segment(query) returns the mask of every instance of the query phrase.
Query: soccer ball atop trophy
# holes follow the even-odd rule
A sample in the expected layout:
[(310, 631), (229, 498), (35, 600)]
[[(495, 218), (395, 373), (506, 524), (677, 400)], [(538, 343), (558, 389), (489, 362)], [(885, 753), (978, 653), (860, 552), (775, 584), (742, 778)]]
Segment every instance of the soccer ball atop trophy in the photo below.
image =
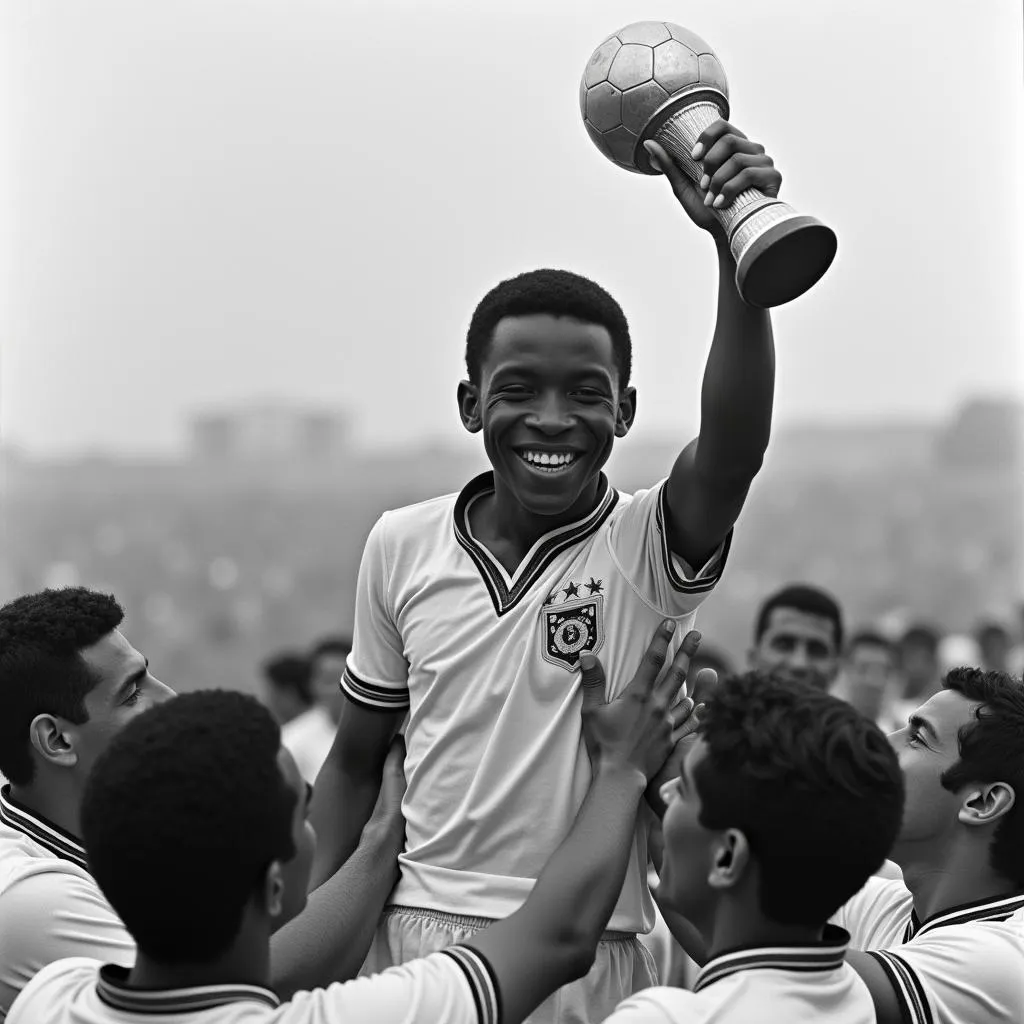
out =
[[(724, 69), (710, 46), (694, 33), (675, 24), (649, 21), (630, 24), (604, 40), (589, 59), (580, 84), (580, 106), (587, 132), (598, 149), (618, 166), (637, 173), (658, 174), (642, 143), (654, 139), (675, 159), (695, 184), (704, 173), (690, 155), (701, 133), (718, 119), (729, 119), (728, 86)], [(768, 309), (794, 299), (814, 285), (829, 268), (838, 246), (834, 231), (813, 217), (800, 214), (785, 202), (750, 188), (739, 194), (728, 207), (713, 211), (723, 225), (736, 266), (736, 286), (747, 304)]]

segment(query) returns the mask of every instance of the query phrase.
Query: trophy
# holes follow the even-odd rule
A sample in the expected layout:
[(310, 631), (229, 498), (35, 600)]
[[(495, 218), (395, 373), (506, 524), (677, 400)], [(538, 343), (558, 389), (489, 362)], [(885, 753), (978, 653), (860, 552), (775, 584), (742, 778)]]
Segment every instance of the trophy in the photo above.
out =
[[(724, 69), (709, 45), (693, 32), (672, 23), (639, 22), (625, 27), (602, 42), (588, 61), (580, 85), (580, 106), (587, 132), (598, 149), (618, 166), (638, 173), (657, 174), (642, 143), (652, 139), (660, 144), (697, 184), (704, 171), (689, 155), (703, 131), (717, 120), (729, 118), (728, 88)], [(793, 300), (811, 287), (829, 269), (838, 243), (834, 231), (811, 216), (799, 214), (788, 204), (751, 188), (737, 195), (727, 208), (712, 210), (723, 225), (736, 266), (736, 285), (745, 302), (758, 308), (770, 308)]]

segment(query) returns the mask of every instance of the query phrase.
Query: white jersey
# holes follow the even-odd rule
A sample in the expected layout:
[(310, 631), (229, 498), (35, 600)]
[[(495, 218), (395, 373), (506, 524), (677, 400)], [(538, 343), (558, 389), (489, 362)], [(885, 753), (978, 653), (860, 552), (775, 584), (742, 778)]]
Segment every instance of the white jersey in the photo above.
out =
[(842, 908), (839, 917), (885, 971), (897, 995), (906, 1024), (982, 1024), (1024, 1021), (1024, 893), (979, 901), (948, 909), (922, 922), (896, 887), (902, 884), (871, 879), (870, 884)]
[[(659, 623), (668, 616), (678, 621), (673, 649), (692, 626), (697, 606), (715, 585), (725, 564), (728, 540), (696, 574), (669, 550), (664, 525), (664, 485), (632, 495), (618, 494), (602, 476), (600, 498), (590, 514), (540, 537), (517, 570), (510, 575), (472, 535), (469, 516), (474, 503), (494, 489), (490, 472), (474, 479), (462, 492), (383, 514), (369, 534), (359, 571), (354, 641), (342, 685), (350, 699), (368, 708), (409, 711), (406, 733), (406, 849), (400, 857), (401, 878), (390, 899), (395, 904), (487, 918), (503, 918), (521, 906), (546, 862), (568, 833), (589, 787), (590, 767), (581, 735), (579, 657), (585, 651), (600, 655), (613, 697), (631, 680)], [(655, 910), (647, 887), (646, 811), (641, 816), (624, 890), (608, 927), (618, 932), (649, 931)]]
[(84, 849), (73, 836), (11, 800), (9, 785), (0, 790), (0, 1021), (4, 1020), (15, 997), (41, 968), (61, 958), (85, 955), (124, 964), (134, 964), (136, 946), (87, 869)]
[(446, 951), (390, 969), (375, 976), (332, 985), (327, 988), (300, 992), (283, 1004), (271, 990), (257, 986), (230, 984), (162, 990), (140, 990), (127, 987), (128, 969), (83, 958), (66, 959), (46, 967), (26, 986), (9, 1013), (8, 1024), (336, 1024), (499, 1024), (499, 998), (491, 970), (481, 955), (465, 947), (452, 947)]
[(803, 947), (748, 948), (732, 951), (709, 960), (698, 976), (693, 991), (664, 987), (646, 989), (628, 998), (606, 1019), (605, 1024), (750, 1024), (755, 1021), (767, 1024), (875, 1024), (875, 1010), (870, 992), (852, 967), (844, 963), (847, 935), (838, 928), (829, 928), (821, 944)]

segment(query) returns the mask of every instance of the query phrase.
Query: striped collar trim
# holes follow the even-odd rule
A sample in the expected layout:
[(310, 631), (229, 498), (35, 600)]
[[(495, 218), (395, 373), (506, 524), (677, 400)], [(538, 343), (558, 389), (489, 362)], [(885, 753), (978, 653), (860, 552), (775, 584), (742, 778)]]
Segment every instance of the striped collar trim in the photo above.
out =
[(726, 952), (710, 960), (701, 971), (694, 986), (695, 993), (716, 982), (742, 971), (764, 969), (794, 971), (803, 973), (824, 972), (836, 970), (843, 965), (850, 936), (845, 930), (828, 924), (825, 928), (822, 941), (815, 945), (743, 948)]
[(262, 987), (238, 984), (201, 986), (173, 989), (145, 990), (127, 988), (128, 968), (108, 964), (101, 968), (96, 984), (96, 992), (101, 1001), (118, 1010), (139, 1014), (195, 1013), (242, 1001), (256, 1001), (275, 1009), (280, 1005), (280, 1000), (271, 990)]
[(909, 941), (917, 936), (941, 927), (983, 921), (1003, 921), (1024, 908), (1024, 891), (1004, 896), (985, 899), (953, 907), (934, 915), (923, 922), (913, 912), (903, 941)]
[(11, 828), (21, 832), (60, 858), (87, 869), (86, 852), (78, 839), (41, 815), (35, 814), (13, 799), (11, 795), (11, 787), (8, 783), (0, 789), (0, 822)]
[(475, 501), (494, 491), (493, 473), (486, 472), (473, 479), (459, 494), (454, 508), (454, 528), (457, 541), (465, 549), (476, 565), (490, 596), (496, 612), (500, 616), (513, 609), (532, 587), (558, 554), (596, 532), (608, 517), (618, 501), (618, 493), (610, 487), (604, 474), (600, 474), (598, 498), (593, 509), (583, 518), (546, 533), (537, 540), (515, 572), (510, 576), (487, 548), (473, 537), (470, 525), (470, 509)]

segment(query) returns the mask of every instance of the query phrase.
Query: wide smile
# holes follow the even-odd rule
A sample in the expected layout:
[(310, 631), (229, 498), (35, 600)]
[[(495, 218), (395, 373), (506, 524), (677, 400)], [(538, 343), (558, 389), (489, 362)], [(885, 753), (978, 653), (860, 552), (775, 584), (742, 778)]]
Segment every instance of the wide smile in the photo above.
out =
[(581, 460), (582, 453), (569, 449), (514, 448), (516, 454), (521, 462), (531, 470), (540, 474), (549, 475), (557, 475), (568, 472), (575, 464)]

